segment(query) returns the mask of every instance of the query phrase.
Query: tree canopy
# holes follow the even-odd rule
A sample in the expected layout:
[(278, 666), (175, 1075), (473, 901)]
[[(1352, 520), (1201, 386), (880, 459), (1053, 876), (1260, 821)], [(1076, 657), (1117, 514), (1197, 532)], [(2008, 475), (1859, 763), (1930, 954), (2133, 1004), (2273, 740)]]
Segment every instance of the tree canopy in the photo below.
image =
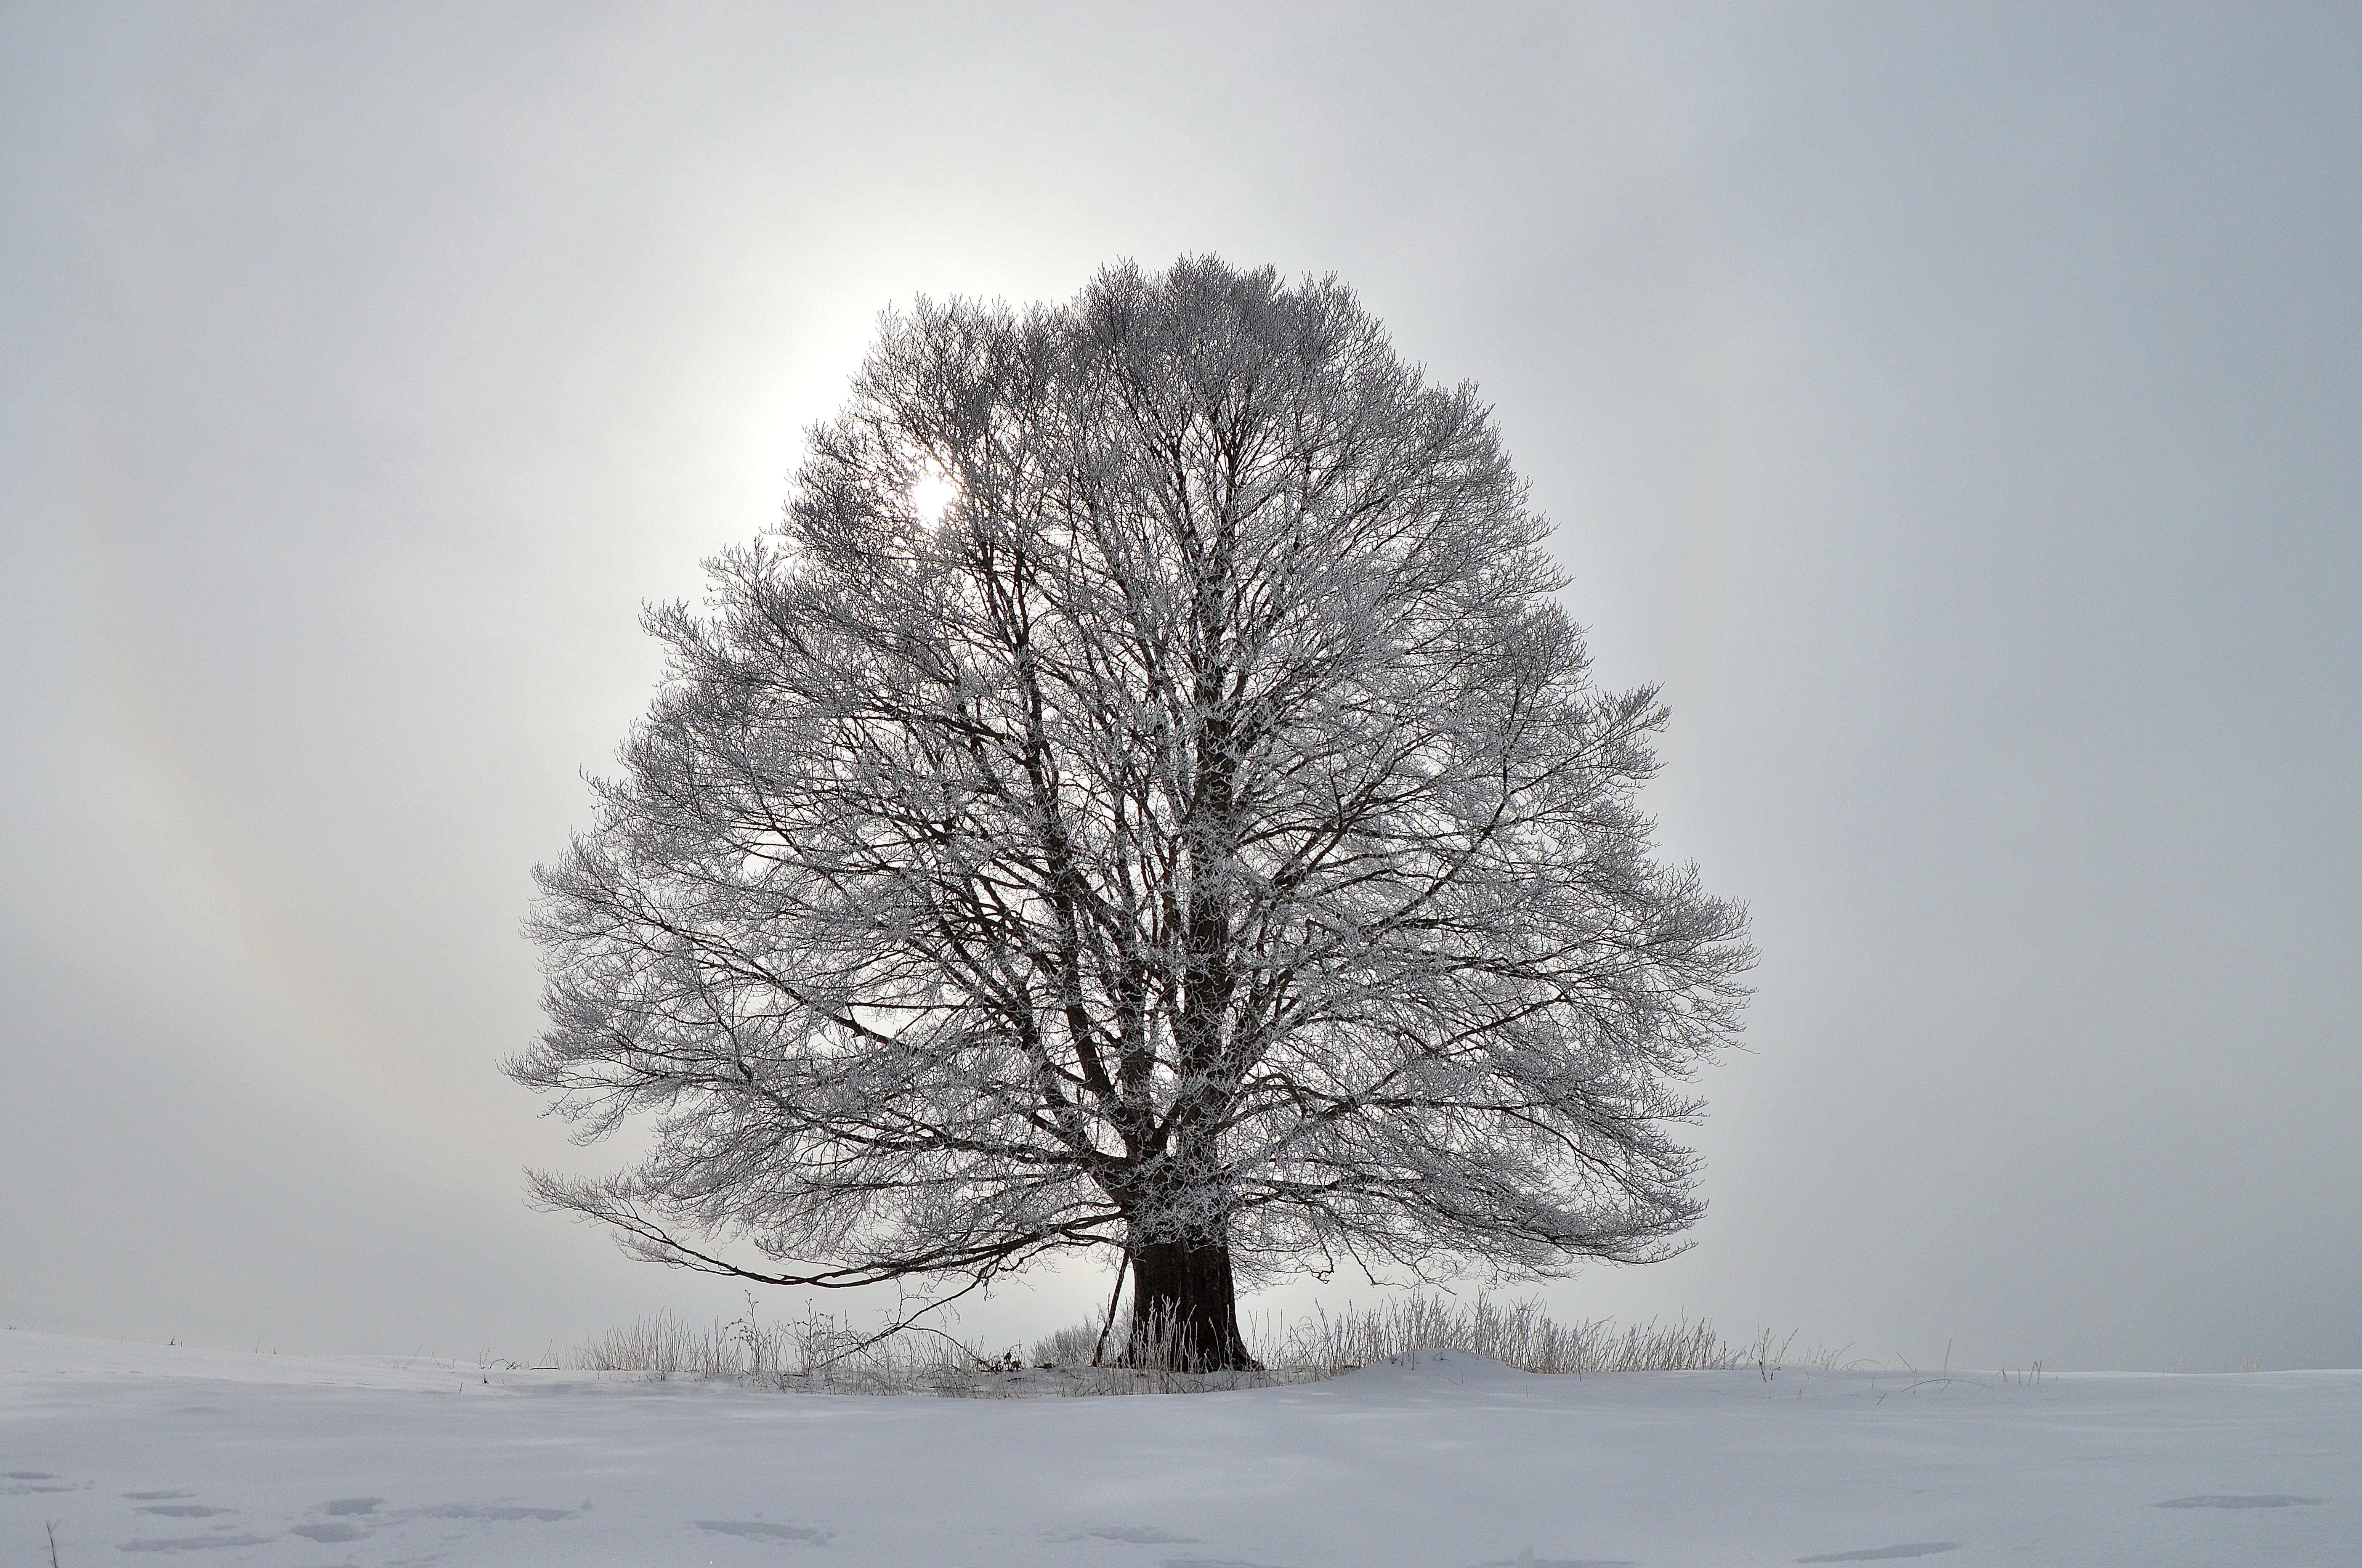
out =
[(1740, 1026), (1745, 911), (1704, 890), (1694, 867), (1659, 864), (1637, 798), (1667, 713), (1655, 690), (1600, 690), (1540, 545), (1546, 532), (1473, 386), (1429, 386), (1344, 286), (1193, 259), (1161, 273), (1110, 267), (1068, 304), (1020, 310), (961, 300), (889, 315), (840, 418), (814, 430), (780, 529), (712, 560), (708, 602), (650, 611), (669, 669), (585, 834), (541, 876), (548, 1028), (510, 1067), (595, 1138), (640, 1112), (654, 1118), (646, 1157), (603, 1180), (536, 1177), (543, 1199), (608, 1223), (642, 1256), (784, 1284), (988, 1281), (1049, 1254), (1107, 1248), (1130, 1266), (1137, 1326), (1160, 1318), (1199, 1361), (1236, 1364), (1238, 1281), (1350, 1264), (1538, 1278), (1585, 1261), (1662, 1258), (1699, 1212), (1695, 1161), (1672, 1132), (1700, 1108), (1687, 1080)]

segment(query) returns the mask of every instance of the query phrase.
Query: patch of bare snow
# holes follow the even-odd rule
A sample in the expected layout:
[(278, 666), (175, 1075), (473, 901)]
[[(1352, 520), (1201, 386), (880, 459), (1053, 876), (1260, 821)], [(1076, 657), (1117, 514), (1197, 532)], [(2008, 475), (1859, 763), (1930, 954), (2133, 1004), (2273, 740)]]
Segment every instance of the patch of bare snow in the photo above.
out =
[(127, 1344), (0, 1331), (0, 1554), (46, 1562), (45, 1521), (56, 1521), (61, 1563), (83, 1568), (129, 1553), (304, 1568), (330, 1556), (353, 1568), (675, 1562), (1087, 1568), (1668, 1568), (1916, 1560), (1980, 1563), (2349, 1565), (2362, 1532), (2362, 1373), (2052, 1376), (2036, 1386), (1801, 1371), (1536, 1376), (1453, 1351), (1425, 1350), (1328, 1381), (1206, 1394), (1078, 1398), (839, 1397), (607, 1374), (497, 1371), (418, 1357), (284, 1357)]

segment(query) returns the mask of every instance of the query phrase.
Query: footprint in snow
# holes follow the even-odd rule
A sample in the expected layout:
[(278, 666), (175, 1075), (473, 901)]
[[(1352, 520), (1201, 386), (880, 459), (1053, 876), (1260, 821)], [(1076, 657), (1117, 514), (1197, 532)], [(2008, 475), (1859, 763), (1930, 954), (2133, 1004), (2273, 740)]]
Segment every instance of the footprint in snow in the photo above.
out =
[(187, 1504), (158, 1504), (141, 1507), (138, 1511), (147, 1514), (182, 1518), (210, 1518), (237, 1511), (233, 1508)]
[(121, 1494), (127, 1498), (137, 1501), (167, 1500), (190, 1496), (192, 1493), (185, 1488), (178, 1489), (133, 1491)]
[(1087, 1526), (1070, 1529), (1046, 1532), (1039, 1538), (1045, 1541), (1062, 1543), (1094, 1539), (1137, 1544), (1197, 1544), (1201, 1539), (1183, 1535), (1157, 1526), (1118, 1524), (1100, 1526)]
[(816, 1528), (779, 1524), (764, 1521), (712, 1520), (701, 1519), (692, 1522), (700, 1529), (745, 1538), (805, 1541), (814, 1545), (824, 1545), (833, 1537), (832, 1532)]
[(130, 1552), (180, 1551), (247, 1547), (266, 1543), (277, 1538), (265, 1535), (220, 1534), (208, 1536), (155, 1539), (137, 1539), (121, 1544), (119, 1550)]
[(2205, 1495), (2158, 1502), (2155, 1507), (2175, 1508), (2212, 1507), (2216, 1508), (2273, 1508), (2298, 1506), (2313, 1506), (2324, 1503), (2325, 1499), (2286, 1495)]
[[(372, 1516), (383, 1498), (373, 1496), (336, 1498), (324, 1505), (320, 1511), (330, 1517), (331, 1522), (293, 1525), (290, 1533), (320, 1543), (348, 1543), (370, 1538), (372, 1531), (348, 1521), (350, 1518)], [(462, 1508), (457, 1515), (448, 1508), (427, 1511), (439, 1517), (481, 1517), (488, 1512), (495, 1517), (504, 1517), (497, 1510), (480, 1510), (472, 1514)], [(536, 1510), (513, 1510), (509, 1512), (533, 1513)], [(383, 1521), (372, 1518), (368, 1521), (372, 1524)]]
[(64, 1492), (82, 1489), (73, 1484), (44, 1485), (37, 1483), (58, 1481), (61, 1478), (50, 1473), (29, 1471), (0, 1472), (0, 1478), (22, 1484), (0, 1487), (0, 1495), (21, 1495)]
[(1529, 1549), (1515, 1559), (1494, 1560), (1479, 1564), (1477, 1568), (1635, 1568), (1635, 1564), (1628, 1560), (1537, 1558)]
[(476, 1518), (506, 1521), (516, 1521), (529, 1518), (544, 1522), (552, 1522), (571, 1518), (581, 1510), (508, 1506), (489, 1507), (453, 1504), (423, 1509), (425, 1516), (440, 1518)]
[(1816, 1563), (1882, 1561), (1926, 1556), (1959, 1550), (1961, 1543), (1954, 1541), (1932, 1541), (1897, 1544), (1891, 1546), (1805, 1556), (1793, 1560), (1799, 1563)]

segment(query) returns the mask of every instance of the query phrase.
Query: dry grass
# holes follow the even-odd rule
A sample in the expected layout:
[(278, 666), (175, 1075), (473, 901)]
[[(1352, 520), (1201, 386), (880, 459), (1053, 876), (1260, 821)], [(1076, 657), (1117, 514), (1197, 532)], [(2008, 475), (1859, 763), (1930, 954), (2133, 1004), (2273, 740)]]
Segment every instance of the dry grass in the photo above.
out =
[(1762, 1329), (1749, 1342), (1727, 1342), (1707, 1320), (1617, 1325), (1608, 1318), (1561, 1323), (1534, 1299), (1501, 1305), (1481, 1295), (1472, 1304), (1414, 1294), (1363, 1310), (1349, 1305), (1333, 1320), (1322, 1311), (1292, 1326), (1273, 1351), (1283, 1364), (1317, 1368), (1323, 1376), (1371, 1364), (1422, 1348), (1457, 1350), (1532, 1373), (1577, 1375), (1612, 1372), (1725, 1370), (1781, 1364), (1794, 1342)]
[(833, 1315), (809, 1313), (803, 1319), (760, 1322), (751, 1303), (746, 1317), (699, 1328), (664, 1312), (613, 1331), (568, 1354), (561, 1364), (579, 1370), (636, 1372), (655, 1376), (740, 1379), (790, 1389), (848, 1394), (899, 1394), (944, 1391), (945, 1386), (993, 1372), (1016, 1370), (1014, 1357), (991, 1358), (977, 1348), (939, 1331), (911, 1329), (883, 1335), (863, 1332)]
[[(1792, 1359), (1792, 1342), (1764, 1331), (1743, 1342), (1726, 1341), (1706, 1320), (1618, 1325), (1607, 1318), (1560, 1323), (1536, 1300), (1501, 1304), (1483, 1296), (1464, 1303), (1415, 1293), (1364, 1309), (1349, 1305), (1333, 1316), (1323, 1309), (1288, 1322), (1269, 1313), (1242, 1323), (1259, 1369), (1204, 1372), (1153, 1349), (1142, 1365), (1090, 1365), (1105, 1323), (1098, 1318), (1039, 1339), (1022, 1357), (1013, 1349), (996, 1354), (935, 1329), (866, 1335), (832, 1314), (763, 1323), (750, 1304), (746, 1317), (698, 1328), (665, 1313), (645, 1319), (573, 1351), (562, 1363), (571, 1368), (669, 1377), (740, 1380), (791, 1391), (856, 1395), (931, 1395), (954, 1397), (1015, 1397), (1213, 1391), (1316, 1381), (1426, 1348), (1457, 1350), (1533, 1373), (1554, 1375), (1835, 1366), (1833, 1353)], [(1130, 1321), (1120, 1317), (1106, 1336), (1110, 1353), (1128, 1342)], [(1151, 1331), (1151, 1345), (1170, 1341)]]

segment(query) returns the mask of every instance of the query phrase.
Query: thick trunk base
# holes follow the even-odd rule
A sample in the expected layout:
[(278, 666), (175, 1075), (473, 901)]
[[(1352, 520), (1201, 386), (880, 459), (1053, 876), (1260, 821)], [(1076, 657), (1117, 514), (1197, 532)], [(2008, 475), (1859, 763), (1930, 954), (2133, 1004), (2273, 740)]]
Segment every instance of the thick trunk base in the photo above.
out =
[(1226, 1243), (1174, 1242), (1144, 1244), (1135, 1249), (1132, 1259), (1133, 1306), (1130, 1341), (1123, 1354), (1126, 1364), (1187, 1371), (1244, 1370), (1258, 1366), (1247, 1351), (1238, 1326), (1233, 1273)]

